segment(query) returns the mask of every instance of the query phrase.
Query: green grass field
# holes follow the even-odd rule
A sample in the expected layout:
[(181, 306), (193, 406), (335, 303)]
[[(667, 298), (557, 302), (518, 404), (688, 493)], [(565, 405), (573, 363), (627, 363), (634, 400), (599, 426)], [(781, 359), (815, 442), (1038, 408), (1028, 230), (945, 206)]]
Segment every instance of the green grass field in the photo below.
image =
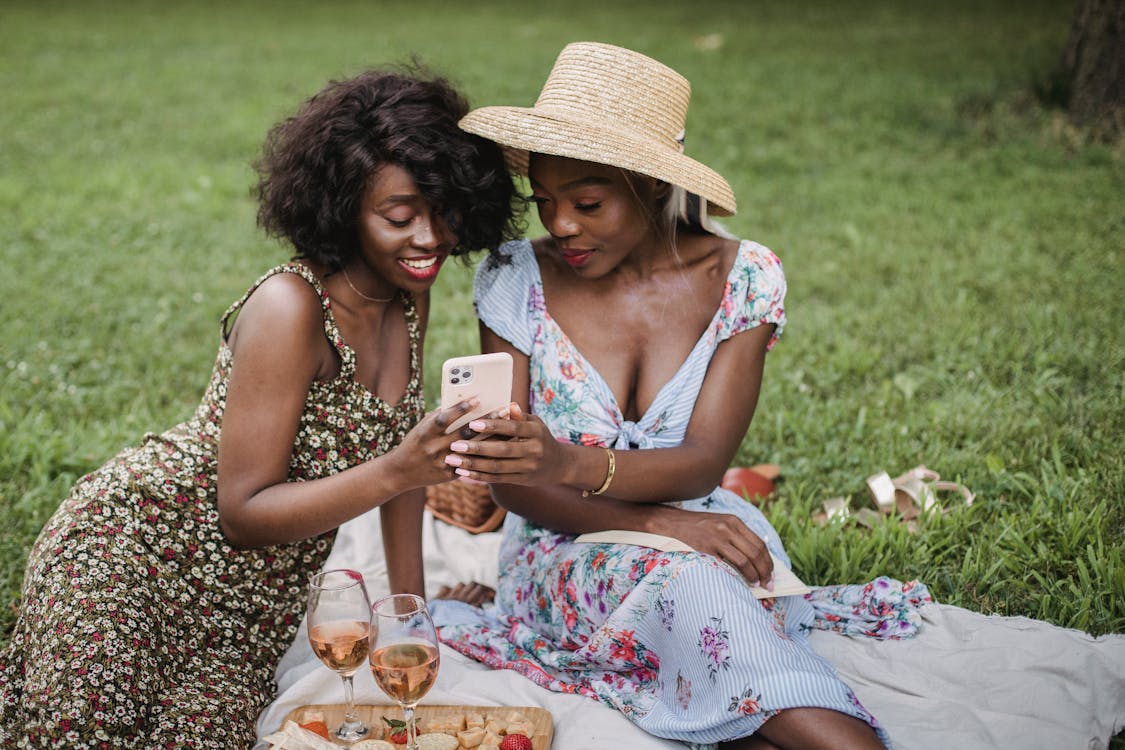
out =
[[(264, 270), (289, 254), (255, 229), (251, 163), (269, 126), (332, 78), (414, 54), (461, 83), (475, 103), (531, 104), (560, 47), (583, 38), (620, 44), (654, 55), (687, 75), (696, 88), (688, 126), (688, 152), (728, 176), (740, 201), (729, 229), (770, 246), (783, 258), (790, 283), (788, 331), (769, 359), (760, 409), (740, 451), (740, 461), (780, 463), (786, 479), (769, 511), (805, 580), (816, 583), (864, 580), (878, 574), (925, 580), (939, 600), (990, 613), (1025, 615), (1096, 633), (1125, 632), (1125, 301), (1125, 147), (1092, 143), (1031, 93), (1058, 58), (1071, 20), (1067, 3), (917, 3), (607, 2), (447, 4), (436, 2), (221, 3), (7, 2), (0, 9), (0, 305), (0, 592), (0, 634), (11, 628), (26, 556), (38, 530), (76, 479), (127, 445), (190, 416), (211, 371), (221, 312)], [(970, 486), (979, 497), (971, 509), (927, 518), (914, 536), (900, 523), (819, 527), (809, 521), (823, 499), (846, 494), (856, 509), (868, 504), (863, 478), (881, 469), (896, 475), (921, 462)], [(426, 365), (431, 387), (442, 358), (476, 350), (469, 269), (450, 266), (438, 283)]]

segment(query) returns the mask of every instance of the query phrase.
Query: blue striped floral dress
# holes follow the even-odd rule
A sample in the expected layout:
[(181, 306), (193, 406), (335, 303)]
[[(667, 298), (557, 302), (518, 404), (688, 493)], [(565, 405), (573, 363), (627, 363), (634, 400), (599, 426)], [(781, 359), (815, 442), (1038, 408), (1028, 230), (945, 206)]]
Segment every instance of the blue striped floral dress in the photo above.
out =
[[(919, 620), (916, 607), (928, 599), (924, 586), (880, 579), (864, 586), (819, 588), (813, 595), (756, 600), (742, 578), (712, 556), (619, 544), (586, 544), (509, 514), (505, 522), (496, 607), (486, 612), (439, 602), (440, 638), (450, 646), (493, 667), (514, 669), (551, 690), (583, 694), (615, 707), (652, 735), (703, 745), (752, 735), (768, 718), (790, 707), (817, 706), (844, 712), (870, 723), (889, 747), (887, 735), (827, 662), (807, 645), (806, 632), (816, 626), (880, 637), (904, 637), (913, 633)], [(507, 262), (490, 257), (478, 269), (474, 298), (481, 322), (530, 357), (530, 407), (560, 440), (621, 450), (672, 447), (681, 443), (710, 360), (721, 341), (758, 325), (775, 324), (775, 340), (784, 323), (785, 280), (778, 257), (760, 245), (744, 240), (727, 279), (720, 307), (679, 371), (660, 391), (646, 414), (637, 423), (625, 420), (608, 386), (577, 350), (546, 310), (538, 264), (530, 242), (524, 240), (501, 247)], [(741, 518), (787, 566), (790, 562), (776, 532), (757, 508), (731, 493), (718, 488), (707, 496), (677, 504), (693, 511), (732, 513)]]

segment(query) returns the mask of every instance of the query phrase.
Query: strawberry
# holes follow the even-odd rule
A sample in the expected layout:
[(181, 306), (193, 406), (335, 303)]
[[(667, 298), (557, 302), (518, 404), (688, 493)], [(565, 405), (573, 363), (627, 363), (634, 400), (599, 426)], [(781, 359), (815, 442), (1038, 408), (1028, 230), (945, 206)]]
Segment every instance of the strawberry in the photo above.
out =
[(507, 734), (502, 740), (500, 746), (500, 750), (533, 750), (533, 745), (531, 740), (527, 736), (520, 734)]
[(387, 726), (386, 739), (395, 744), (405, 745), (407, 742), (407, 726), (405, 721), (398, 719), (389, 719), (386, 717), (382, 717)]

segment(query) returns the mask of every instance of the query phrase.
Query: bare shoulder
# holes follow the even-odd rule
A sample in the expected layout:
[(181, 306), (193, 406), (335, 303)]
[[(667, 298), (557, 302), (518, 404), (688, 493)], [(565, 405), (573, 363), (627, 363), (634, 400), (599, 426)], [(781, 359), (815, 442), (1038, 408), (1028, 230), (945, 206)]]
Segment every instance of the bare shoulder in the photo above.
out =
[(250, 296), (242, 307), (232, 327), (229, 342), (233, 349), (236, 341), (249, 335), (279, 337), (292, 340), (294, 336), (304, 338), (323, 337), (323, 310), (321, 300), (315, 289), (304, 279), (294, 273), (277, 273), (264, 281)]
[(319, 318), (322, 314), (322, 306), (320, 298), (316, 291), (305, 279), (294, 273), (277, 273), (264, 281), (251, 295), (244, 306), (247, 312), (253, 307), (273, 315), (280, 315), (291, 320), (297, 317), (304, 317), (311, 313)]
[(733, 267), (741, 246), (741, 240), (700, 233), (680, 237), (677, 242), (679, 253), (687, 266), (701, 266), (710, 272), (724, 274)]
[(736, 238), (716, 238), (718, 241), (719, 253), (722, 258), (722, 265), (727, 268), (732, 267), (738, 254), (740, 253), (743, 244), (742, 241)]

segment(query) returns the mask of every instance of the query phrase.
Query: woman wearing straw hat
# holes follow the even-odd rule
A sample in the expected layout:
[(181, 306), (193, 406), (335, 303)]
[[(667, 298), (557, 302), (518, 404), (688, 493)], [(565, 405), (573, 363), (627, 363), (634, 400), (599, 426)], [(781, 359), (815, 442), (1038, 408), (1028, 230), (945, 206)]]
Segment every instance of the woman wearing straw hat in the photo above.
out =
[[(517, 361), (511, 420), (476, 420), (472, 430), (509, 439), (455, 441), (447, 461), (460, 475), (492, 483), (494, 496), (507, 509), (496, 609), (490, 614), (439, 605), (444, 642), (494, 667), (513, 668), (553, 691), (577, 692), (607, 702), (654, 735), (705, 745), (736, 740), (741, 747), (880, 748), (889, 738), (831, 667), (808, 647), (804, 632), (816, 625), (879, 637), (911, 635), (918, 623), (915, 606), (928, 599), (924, 587), (881, 579), (872, 586), (827, 588), (812, 595), (755, 599), (745, 581), (771, 586), (774, 564), (790, 564), (777, 534), (757, 508), (716, 486), (752, 421), (767, 351), (782, 331), (785, 282), (778, 257), (757, 243), (733, 240), (708, 227), (707, 215), (733, 215), (737, 204), (724, 178), (683, 153), (689, 83), (676, 72), (636, 52), (601, 44), (577, 43), (563, 49), (534, 108), (486, 107), (467, 114), (461, 128), (501, 143), (516, 170), (527, 174), (547, 237), (508, 243), (478, 268), (475, 297), (485, 351), (507, 351)], [(685, 543), (695, 551), (577, 541), (574, 535), (605, 530), (655, 533)], [(862, 623), (852, 610), (881, 616)]]

